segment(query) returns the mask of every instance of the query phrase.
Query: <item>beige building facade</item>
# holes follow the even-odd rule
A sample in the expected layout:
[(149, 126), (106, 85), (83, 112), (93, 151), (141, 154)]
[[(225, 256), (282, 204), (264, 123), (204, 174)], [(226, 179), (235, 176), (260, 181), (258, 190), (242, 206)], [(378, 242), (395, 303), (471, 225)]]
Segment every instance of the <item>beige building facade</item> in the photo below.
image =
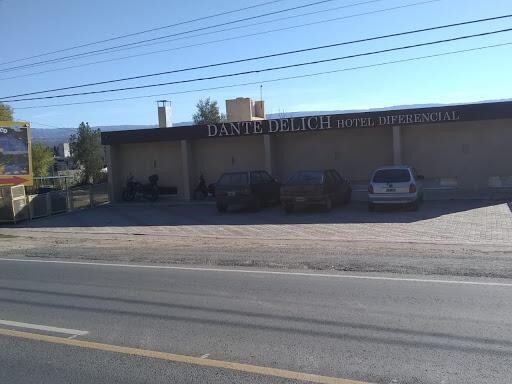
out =
[(236, 170), (265, 169), (280, 180), (285, 180), (296, 170), (334, 168), (363, 190), (373, 170), (381, 165), (404, 164), (414, 166), (426, 179), (426, 186), (431, 192), (449, 190), (456, 195), (484, 197), (512, 191), (512, 102), (499, 102), (412, 109), (303, 117), (269, 120), (255, 120), (196, 126), (102, 133), (102, 143), (107, 146), (109, 179), (112, 197), (118, 201), (127, 178), (130, 174), (144, 183), (151, 174), (159, 174), (161, 186), (176, 186), (180, 197), (188, 200), (202, 173), (208, 183), (216, 182), (223, 172)]
[(264, 101), (254, 101), (249, 98), (235, 98), (237, 99), (226, 100), (226, 117), (228, 122), (252, 121), (255, 120), (265, 120), (265, 114)]

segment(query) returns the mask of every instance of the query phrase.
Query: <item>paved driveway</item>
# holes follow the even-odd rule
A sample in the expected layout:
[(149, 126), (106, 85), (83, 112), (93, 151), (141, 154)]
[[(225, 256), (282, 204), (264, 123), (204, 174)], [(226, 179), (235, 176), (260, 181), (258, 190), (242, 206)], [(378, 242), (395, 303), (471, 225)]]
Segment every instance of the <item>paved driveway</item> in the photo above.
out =
[(354, 203), (327, 213), (312, 211), (288, 215), (276, 206), (257, 213), (245, 212), (217, 213), (214, 205), (172, 205), (168, 203), (146, 204), (114, 205), (36, 220), (0, 229), (0, 257), (58, 259), (175, 264), (352, 271), (512, 278), (512, 214), (508, 205), (504, 203), (477, 201), (426, 202), (419, 212), (392, 210), (368, 213), (364, 204)]
[(367, 212), (365, 204), (355, 203), (329, 212), (309, 211), (286, 214), (277, 206), (258, 212), (235, 211), (219, 215), (213, 205), (174, 205), (169, 203), (151, 204), (120, 204), (36, 220), (4, 229), (1, 233), (22, 234), (69, 234), (75, 236), (96, 234), (109, 236), (144, 235), (172, 237), (260, 239), (277, 240), (329, 240), (379, 242), (402, 242), (448, 244), (479, 244), (512, 245), (512, 214), (508, 204), (488, 201), (442, 201), (438, 202), (426, 202), (417, 213), (398, 209), (387, 209), (372, 213)]

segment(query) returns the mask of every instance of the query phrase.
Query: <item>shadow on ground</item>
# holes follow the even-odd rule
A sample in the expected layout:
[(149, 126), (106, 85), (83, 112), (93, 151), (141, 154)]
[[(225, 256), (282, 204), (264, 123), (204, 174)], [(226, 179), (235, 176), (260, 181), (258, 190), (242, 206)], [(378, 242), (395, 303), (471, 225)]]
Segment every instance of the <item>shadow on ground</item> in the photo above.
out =
[(287, 214), (278, 206), (268, 207), (258, 212), (252, 212), (244, 210), (232, 210), (226, 213), (218, 213), (213, 205), (179, 205), (156, 203), (137, 203), (108, 205), (86, 210), (23, 222), (9, 227), (26, 228), (89, 227), (168, 226), (221, 225), (266, 225), (299, 224), (387, 223), (413, 223), (462, 212), (501, 205), (507, 203), (503, 201), (479, 200), (456, 200), (452, 201), (429, 201), (424, 203), (417, 212), (409, 211), (405, 208), (395, 207), (383, 207), (374, 212), (368, 212), (366, 204), (354, 202), (346, 206), (336, 207), (330, 212), (323, 212), (319, 210), (309, 209)]
[[(111, 297), (24, 289), (14, 289), (7, 287), (0, 287), (0, 291), (7, 291), (36, 294), (46, 296), (43, 300), (27, 300), (21, 297), (15, 298), (0, 298), (0, 302), (12, 304), (27, 305), (40, 308), (80, 312), (86, 314), (94, 313), (127, 316), (132, 318), (153, 319), (196, 324), (202, 326), (218, 326), (251, 331), (258, 330), (317, 337), (329, 339), (335, 339), (377, 343), (387, 345), (404, 345), (409, 347), (489, 354), (501, 356), (508, 356), (512, 354), (510, 350), (511, 343), (505, 340), (494, 339), (479, 337), (460, 336), (439, 332), (433, 332), (350, 322), (329, 320), (232, 310), (226, 310), (204, 306), (198, 306)], [(108, 308), (104, 308), (88, 305), (81, 300), (87, 300), (106, 301), (112, 305)], [(408, 340), (409, 337), (425, 337), (442, 338), (443, 342), (428, 340)], [(55, 297), (73, 299), (72, 303), (50, 300)], [(184, 311), (202, 312), (201, 318), (189, 314)], [(359, 335), (350, 333), (349, 329), (359, 330), (365, 333)], [(239, 319), (238, 316), (251, 319), (251, 324)], [(140, 305), (146, 307), (144, 311), (140, 311)], [(477, 345), (467, 345), (468, 341)], [(290, 327), (289, 322), (293, 322), (294, 326)], [(284, 324), (275, 323), (282, 320)], [(324, 329), (327, 325), (331, 329)], [(452, 344), (446, 343), (448, 339)], [(120, 308), (119, 304), (125, 305)]]

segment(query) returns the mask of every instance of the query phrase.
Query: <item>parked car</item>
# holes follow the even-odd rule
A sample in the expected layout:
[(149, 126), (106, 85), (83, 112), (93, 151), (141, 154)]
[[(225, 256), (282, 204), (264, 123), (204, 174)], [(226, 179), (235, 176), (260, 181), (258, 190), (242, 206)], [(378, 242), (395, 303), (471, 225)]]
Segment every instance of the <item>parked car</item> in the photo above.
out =
[(408, 205), (412, 210), (417, 210), (423, 199), (423, 186), (422, 181), (424, 177), (416, 173), (415, 169), (409, 166), (391, 166), (379, 168), (373, 172), (368, 189), (368, 210), (374, 212), (376, 205), (387, 204), (393, 204)]
[(345, 179), (335, 170), (316, 170), (312, 171), (300, 171), (293, 173), (281, 188), (281, 202), (286, 212), (292, 212), (295, 207), (316, 206), (321, 206), (327, 211), (331, 210), (333, 205), (342, 203), (347, 204), (351, 199), (352, 189), (349, 181)]
[(263, 206), (275, 203), (279, 203), (280, 193), (280, 183), (275, 180), (268, 172), (261, 170), (254, 170), (256, 171), (228, 172), (223, 174), (215, 185), (215, 194), (217, 210), (224, 213), (231, 206), (239, 206), (251, 208), (255, 210), (260, 210)]

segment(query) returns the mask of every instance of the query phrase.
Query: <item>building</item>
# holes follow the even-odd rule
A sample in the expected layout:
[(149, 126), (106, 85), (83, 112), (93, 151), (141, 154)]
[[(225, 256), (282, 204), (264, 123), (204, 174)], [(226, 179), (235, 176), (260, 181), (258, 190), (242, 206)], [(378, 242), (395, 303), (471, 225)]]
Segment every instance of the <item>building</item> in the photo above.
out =
[(249, 98), (237, 98), (230, 100), (226, 100), (227, 122), (253, 121), (258, 120), (264, 120), (265, 118), (264, 101), (254, 101)]
[[(208, 183), (215, 182), (224, 171), (246, 169), (265, 169), (279, 179), (284, 180), (293, 172), (300, 169), (336, 168), (356, 185), (362, 185), (361, 197), (371, 172), (378, 166), (393, 164), (406, 164), (414, 166), (426, 179), (427, 189), (434, 191), (450, 190), (459, 196), (482, 197), (512, 192), (512, 102), (499, 102), (327, 115), (265, 120), (252, 112), (254, 105), (249, 99), (236, 99), (233, 105), (249, 105), (252, 110), (228, 114), (232, 121), (224, 123), (207, 125), (110, 132), (102, 133), (102, 143), (107, 146), (107, 157), (111, 194), (114, 199), (119, 199), (126, 179), (129, 174), (142, 181), (155, 172), (160, 176), (160, 185), (177, 186), (180, 197), (189, 198), (202, 173)], [(233, 121), (238, 116), (244, 117), (243, 121)]]
[(59, 143), (55, 148), (54, 146), (54, 151), (56, 151), (56, 155), (54, 157), (54, 173), (58, 174), (60, 172), (69, 170), (74, 169), (74, 163), (71, 157), (70, 144), (66, 142), (67, 143)]
[(63, 143), (59, 143), (57, 147), (57, 156), (64, 158), (68, 158), (71, 157), (70, 144), (67, 142)]

